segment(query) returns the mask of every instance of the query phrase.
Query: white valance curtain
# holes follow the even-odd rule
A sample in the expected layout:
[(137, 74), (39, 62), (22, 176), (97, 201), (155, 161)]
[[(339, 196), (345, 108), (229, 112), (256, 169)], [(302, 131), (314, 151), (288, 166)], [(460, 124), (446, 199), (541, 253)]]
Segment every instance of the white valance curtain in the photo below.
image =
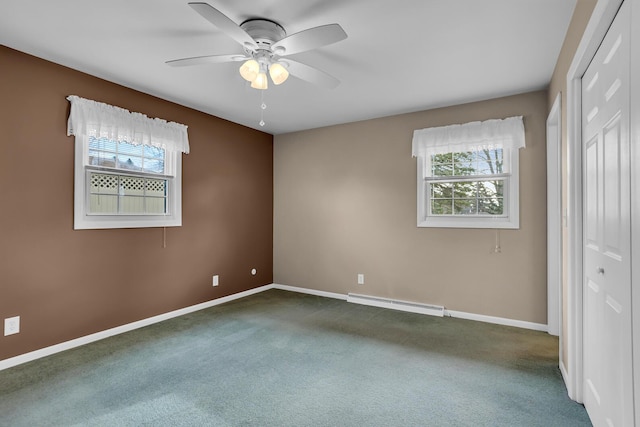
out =
[(68, 121), (67, 135), (85, 135), (97, 137), (105, 137), (112, 140), (123, 141), (136, 145), (146, 145), (158, 147), (168, 150), (189, 153), (189, 145), (186, 125), (167, 121), (157, 118), (150, 118), (141, 113), (131, 112), (125, 109), (71, 95), (67, 97), (71, 104), (71, 109)]
[(525, 146), (525, 136), (522, 116), (510, 117), (510, 118), (471, 122), (470, 123), (428, 128), (414, 131), (412, 147), (412, 156), (421, 157), (450, 152), (463, 152), (484, 149), (513, 148), (521, 148)]

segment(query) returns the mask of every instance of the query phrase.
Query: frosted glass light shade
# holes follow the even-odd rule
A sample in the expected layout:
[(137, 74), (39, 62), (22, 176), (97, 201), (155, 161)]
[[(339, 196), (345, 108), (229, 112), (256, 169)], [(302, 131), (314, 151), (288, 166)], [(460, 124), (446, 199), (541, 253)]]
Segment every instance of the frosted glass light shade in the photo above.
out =
[(266, 73), (262, 72), (260, 72), (253, 81), (251, 85), (252, 88), (266, 90), (268, 87), (268, 79)]
[(269, 73), (274, 84), (278, 85), (286, 81), (289, 76), (289, 72), (282, 64), (278, 63), (273, 63), (269, 69)]
[(239, 69), (241, 76), (246, 80), (252, 82), (255, 80), (258, 75), (260, 70), (260, 66), (257, 61), (253, 59), (250, 59), (245, 62), (242, 65)]

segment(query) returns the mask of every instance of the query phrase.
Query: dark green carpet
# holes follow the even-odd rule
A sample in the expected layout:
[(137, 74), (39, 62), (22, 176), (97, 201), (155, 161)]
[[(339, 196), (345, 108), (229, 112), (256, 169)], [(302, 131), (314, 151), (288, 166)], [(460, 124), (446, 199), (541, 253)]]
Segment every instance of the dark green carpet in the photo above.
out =
[(440, 318), (363, 306), (320, 297), (273, 290), (140, 329), (0, 372), (0, 426), (430, 426), (590, 426), (584, 407), (568, 400), (557, 365), (557, 339), (540, 332), (449, 318)]

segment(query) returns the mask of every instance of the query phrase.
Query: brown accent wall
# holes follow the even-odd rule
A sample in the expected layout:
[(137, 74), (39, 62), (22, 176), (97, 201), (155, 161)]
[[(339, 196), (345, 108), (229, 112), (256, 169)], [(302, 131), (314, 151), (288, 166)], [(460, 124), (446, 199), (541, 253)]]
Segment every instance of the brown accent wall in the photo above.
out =
[[(551, 80), (549, 88), (548, 111), (550, 111), (556, 98), (560, 93), (561, 99), (562, 154), (562, 211), (566, 212), (568, 199), (567, 148), (567, 75), (570, 66), (597, 1), (598, 0), (578, 0)], [(567, 274), (568, 268), (568, 228), (563, 226), (563, 289), (562, 330), (563, 336), (567, 337), (567, 306), (568, 280)], [(568, 367), (568, 358), (566, 352), (566, 346), (564, 346), (562, 357), (564, 365)]]
[[(15, 356), (93, 333), (267, 284), (272, 283), (273, 197), (273, 136), (184, 107), (0, 46), (0, 319), (21, 316), (21, 333), (5, 337), (0, 334), (0, 360)], [(163, 228), (73, 231), (73, 204), (74, 138), (65, 135), (70, 103), (64, 98), (72, 94), (188, 125), (191, 153), (183, 156), (183, 227), (166, 228), (166, 247), (163, 247)], [(212, 274), (220, 274), (220, 287), (212, 288)], [(256, 277), (249, 274), (252, 267), (257, 269)]]
[[(274, 279), (276, 283), (345, 294), (350, 292), (441, 305), (448, 309), (546, 324), (546, 166), (545, 124), (547, 109), (547, 91), (540, 91), (504, 98), (276, 136), (274, 144)], [(524, 115), (527, 147), (520, 152), (520, 230), (500, 230), (502, 253), (494, 253), (496, 231), (491, 229), (417, 228), (416, 223), (417, 184), (416, 161), (411, 155), (412, 134), (415, 129), (513, 116)], [(358, 273), (365, 274), (365, 285), (358, 286), (356, 279)]]

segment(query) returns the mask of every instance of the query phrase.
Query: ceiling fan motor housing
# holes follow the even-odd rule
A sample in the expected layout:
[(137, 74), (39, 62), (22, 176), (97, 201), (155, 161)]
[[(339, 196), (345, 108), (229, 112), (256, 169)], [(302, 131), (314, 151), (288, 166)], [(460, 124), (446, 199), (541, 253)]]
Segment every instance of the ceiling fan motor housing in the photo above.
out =
[[(282, 26), (272, 21), (264, 19), (251, 19), (242, 23), (240, 27), (248, 33), (255, 41), (257, 45), (257, 50), (270, 50), (272, 45), (286, 37), (286, 32)], [(250, 54), (252, 50), (245, 46), (245, 51)]]

